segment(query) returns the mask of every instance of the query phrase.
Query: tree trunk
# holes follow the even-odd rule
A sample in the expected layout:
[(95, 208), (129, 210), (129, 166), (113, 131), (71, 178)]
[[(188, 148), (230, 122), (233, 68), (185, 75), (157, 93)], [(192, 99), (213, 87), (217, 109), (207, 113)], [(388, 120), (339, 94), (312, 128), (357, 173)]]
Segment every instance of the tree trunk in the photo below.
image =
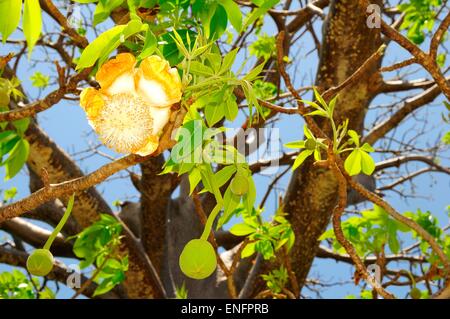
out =
[[(292, 264), (301, 288), (303, 287), (317, 251), (319, 243), (318, 238), (325, 230), (328, 224), (337, 199), (337, 185), (332, 173), (312, 166), (312, 161), (307, 161), (298, 169), (293, 174), (284, 200), (285, 210), (288, 214), (296, 235), (296, 241), (292, 251)], [(339, 85), (357, 70), (381, 45), (380, 33), (378, 29), (369, 29), (366, 25), (366, 11), (362, 1), (349, 0), (331, 1), (322, 43), (322, 50), (317, 75), (316, 85), (323, 91), (330, 87)], [(361, 133), (365, 116), (369, 103), (373, 98), (381, 80), (380, 74), (376, 71), (378, 66), (374, 66), (352, 86), (348, 87), (339, 94), (335, 111), (335, 120), (339, 123), (348, 118), (350, 128), (354, 129)], [(322, 123), (322, 129), (329, 134), (329, 129)]]

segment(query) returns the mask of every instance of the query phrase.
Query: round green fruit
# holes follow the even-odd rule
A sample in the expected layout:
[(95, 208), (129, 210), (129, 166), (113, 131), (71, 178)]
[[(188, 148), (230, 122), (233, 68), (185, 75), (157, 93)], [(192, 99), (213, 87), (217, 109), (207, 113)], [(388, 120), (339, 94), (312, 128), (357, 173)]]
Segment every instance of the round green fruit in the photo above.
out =
[(305, 144), (305, 148), (308, 150), (315, 150), (316, 146), (316, 141), (314, 139), (310, 138), (306, 140)]
[(49, 250), (45, 249), (36, 249), (28, 258), (26, 263), (28, 271), (33, 275), (38, 276), (45, 276), (49, 274), (53, 267), (54, 259), (52, 255)]
[(182, 271), (186, 276), (195, 279), (204, 279), (208, 277), (215, 271), (217, 264), (216, 256), (215, 251), (211, 244), (207, 241), (200, 239), (194, 239), (189, 242), (184, 248), (180, 256), (179, 260), (179, 264)]
[(417, 288), (415, 287), (411, 289), (410, 294), (412, 299), (421, 299), (421, 291)]
[(249, 189), (249, 185), (248, 178), (243, 175), (237, 174), (232, 180), (230, 186), (231, 192), (236, 195), (241, 196), (247, 193)]

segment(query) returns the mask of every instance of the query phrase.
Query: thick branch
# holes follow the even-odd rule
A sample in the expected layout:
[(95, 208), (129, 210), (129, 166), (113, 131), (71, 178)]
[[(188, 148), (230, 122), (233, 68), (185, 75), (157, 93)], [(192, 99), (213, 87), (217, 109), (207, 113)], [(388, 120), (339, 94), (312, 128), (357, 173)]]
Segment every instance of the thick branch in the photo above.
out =
[[(7, 232), (16, 236), (17, 236), (24, 241), (34, 247), (39, 248), (43, 247), (52, 232), (31, 223), (22, 218), (18, 217), (13, 219), (5, 221), (1, 224), (1, 228)], [(72, 250), (72, 246), (69, 241), (68, 243), (65, 239), (60, 233), (55, 239), (52, 245), (51, 250), (54, 255), (64, 257), (68, 257), (75, 258), (74, 254)]]

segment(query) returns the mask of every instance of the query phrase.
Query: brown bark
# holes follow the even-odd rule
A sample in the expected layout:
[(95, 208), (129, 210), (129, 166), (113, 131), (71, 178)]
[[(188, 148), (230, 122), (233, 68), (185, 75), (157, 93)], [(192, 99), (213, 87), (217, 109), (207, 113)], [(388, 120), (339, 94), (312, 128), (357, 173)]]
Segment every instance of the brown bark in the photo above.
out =
[[(317, 252), (319, 243), (317, 239), (324, 231), (329, 223), (330, 218), (337, 199), (337, 184), (331, 172), (312, 166), (312, 161), (308, 161), (292, 175), (284, 201), (286, 213), (288, 213), (296, 235), (296, 242), (292, 251), (293, 268), (302, 288)], [(333, 86), (337, 86), (351, 76), (381, 45), (379, 30), (366, 28), (366, 13), (362, 1), (348, 0), (340, 1), (331, 1), (329, 14), (322, 45), (322, 49), (316, 83), (323, 91)], [(336, 106), (335, 118), (338, 123), (348, 118), (350, 123), (350, 127), (361, 132), (366, 111), (369, 104), (381, 82), (381, 78), (374, 65), (371, 70), (361, 77), (358, 82), (346, 88), (340, 93)], [(320, 128), (329, 134), (329, 129), (322, 124)]]
[(142, 176), (137, 187), (141, 193), (141, 239), (148, 255), (154, 264), (156, 269), (160, 272), (162, 265), (163, 259), (167, 218), (166, 214), (171, 195), (173, 190), (176, 185), (176, 175), (166, 174), (168, 175), (159, 175), (165, 162), (164, 157), (160, 155), (141, 164)]

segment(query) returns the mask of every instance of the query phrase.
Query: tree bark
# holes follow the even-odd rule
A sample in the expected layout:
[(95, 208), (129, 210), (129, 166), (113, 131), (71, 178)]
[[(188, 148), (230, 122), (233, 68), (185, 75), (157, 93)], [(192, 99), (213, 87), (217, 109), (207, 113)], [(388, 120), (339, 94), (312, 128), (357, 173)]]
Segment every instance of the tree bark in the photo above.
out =
[[(296, 235), (296, 240), (292, 252), (292, 264), (301, 288), (303, 287), (318, 249), (319, 243), (318, 239), (325, 230), (328, 224), (337, 199), (337, 185), (332, 173), (313, 166), (311, 160), (306, 162), (298, 169), (293, 174), (284, 200), (285, 210), (288, 214)], [(323, 91), (333, 86), (337, 86), (345, 80), (375, 52), (381, 44), (380, 33), (379, 29), (369, 29), (366, 25), (366, 8), (362, 5), (363, 1), (347, 0), (337, 0), (331, 2), (322, 40), (322, 50), (317, 75), (316, 85)], [(335, 119), (338, 124), (348, 118), (350, 128), (354, 129), (361, 133), (367, 108), (381, 82), (381, 77), (375, 66), (355, 83), (341, 92), (337, 101), (335, 112)], [(322, 122), (321, 127), (325, 132), (329, 133), (329, 128)]]

